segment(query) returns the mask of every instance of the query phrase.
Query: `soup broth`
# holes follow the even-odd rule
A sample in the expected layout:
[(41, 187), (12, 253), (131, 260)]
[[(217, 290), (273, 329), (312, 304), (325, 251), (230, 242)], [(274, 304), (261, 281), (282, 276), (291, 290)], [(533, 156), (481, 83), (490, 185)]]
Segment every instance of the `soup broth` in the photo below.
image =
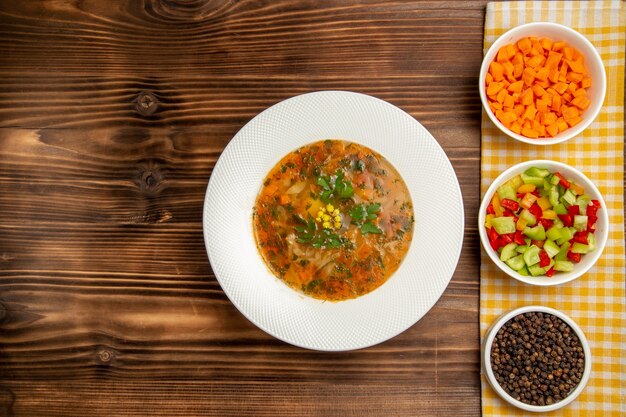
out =
[(336, 301), (354, 298), (370, 292), (382, 285), (397, 269), (407, 253), (412, 238), (414, 218), (412, 201), (406, 184), (392, 165), (381, 155), (362, 145), (340, 140), (324, 140), (307, 145), (288, 154), (272, 169), (264, 180), (253, 209), (253, 229), (260, 254), (271, 271), (291, 288), (318, 299)]

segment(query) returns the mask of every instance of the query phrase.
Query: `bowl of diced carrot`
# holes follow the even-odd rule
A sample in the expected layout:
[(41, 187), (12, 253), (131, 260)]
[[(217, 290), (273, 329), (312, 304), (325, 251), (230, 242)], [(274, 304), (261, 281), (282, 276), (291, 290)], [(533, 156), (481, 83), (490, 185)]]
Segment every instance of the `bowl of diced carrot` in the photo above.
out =
[(479, 82), (480, 95), (485, 111), (493, 123), (503, 132), (516, 140), (535, 145), (549, 145), (562, 142), (577, 136), (592, 123), (602, 108), (606, 92), (606, 75), (602, 60), (596, 49), (587, 38), (571, 28), (558, 24), (546, 22), (535, 22), (513, 28), (498, 38), (485, 54), (481, 68)]
[(530, 285), (543, 286), (559, 285), (577, 279), (593, 267), (600, 257), (608, 239), (609, 225), (608, 208), (599, 190), (590, 179), (574, 167), (553, 160), (532, 160), (517, 164), (504, 171), (493, 181), (482, 199), (478, 217), (478, 229), (482, 246), (495, 265), (512, 278)]

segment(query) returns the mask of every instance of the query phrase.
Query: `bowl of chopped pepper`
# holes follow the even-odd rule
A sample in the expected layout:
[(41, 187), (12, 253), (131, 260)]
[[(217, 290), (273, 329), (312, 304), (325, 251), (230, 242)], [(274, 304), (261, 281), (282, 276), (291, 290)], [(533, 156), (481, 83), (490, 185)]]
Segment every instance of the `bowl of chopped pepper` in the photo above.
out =
[(588, 271), (600, 258), (608, 237), (609, 221), (605, 202), (598, 188), (582, 173), (569, 165), (549, 160), (533, 160), (518, 164), (506, 170), (495, 179), (484, 196), (479, 210), (478, 227), (482, 244), (486, 252), (495, 264), (508, 275), (527, 284), (543, 286), (558, 285), (574, 280)]

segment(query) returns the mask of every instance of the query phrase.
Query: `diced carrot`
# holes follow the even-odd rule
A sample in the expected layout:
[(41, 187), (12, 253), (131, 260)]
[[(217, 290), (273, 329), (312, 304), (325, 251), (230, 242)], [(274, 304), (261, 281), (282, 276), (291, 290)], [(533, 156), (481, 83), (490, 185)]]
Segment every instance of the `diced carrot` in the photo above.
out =
[(511, 62), (515, 65), (519, 65), (519, 64), (523, 65), (524, 63), (524, 56), (521, 52), (517, 52), (513, 58), (512, 57)]
[(532, 129), (536, 131), (540, 137), (545, 137), (546, 135), (545, 128), (542, 124), (535, 120), (534, 119), (531, 123)]
[(504, 69), (502, 65), (498, 62), (495, 61), (490, 64), (490, 70), (489, 70), (492, 75), (494, 80), (497, 81), (502, 81), (504, 77)]
[(503, 89), (500, 89), (496, 96), (496, 101), (500, 102), (498, 103), (503, 103), (505, 98), (508, 94), (506, 89), (502, 88)]
[(536, 73), (536, 78), (541, 81), (546, 81), (548, 78), (550, 70), (549, 69), (545, 67), (542, 67), (538, 69)]
[(536, 84), (532, 86), (532, 90), (533, 92), (535, 97), (541, 97), (546, 94), (546, 91), (540, 86)]
[(523, 72), (522, 75), (522, 80), (524, 81), (524, 85), (529, 86), (534, 82), (536, 75), (535, 71), (532, 68), (526, 67)]
[(558, 82), (560, 83), (555, 84), (553, 88), (560, 94), (562, 94), (567, 90), (568, 86), (568, 84), (562, 82)]
[(559, 131), (559, 133), (565, 131), (568, 127), (568, 125), (562, 117), (561, 117), (559, 118), (558, 118), (556, 123)]
[(572, 93), (573, 96), (573, 94), (578, 88), (577, 84), (573, 82), (572, 82), (568, 84), (568, 92)]
[(514, 82), (515, 81), (514, 72), (514, 65), (509, 61), (507, 61), (502, 63), (504, 71), (504, 73), (506, 77)]
[(520, 97), (520, 101), (522, 105), (526, 106), (531, 105), (534, 101), (534, 94), (531, 88), (528, 88), (521, 93)]
[(286, 194), (282, 194), (279, 199), (279, 203), (282, 205), (286, 205), (287, 204), (291, 201), (289, 196)]
[(583, 78), (583, 74), (571, 71), (569, 71), (566, 76), (567, 80), (571, 82), (579, 83), (581, 82)]
[(504, 86), (503, 82), (498, 82), (494, 81), (490, 83), (489, 84), (487, 90), (487, 95), (491, 96), (495, 96)]
[(492, 82), (494, 81), (493, 78), (493, 76), (488, 72), (486, 75), (486, 85), (487, 85)]
[(539, 137), (539, 136), (538, 132), (530, 128), (523, 128), (522, 131), (522, 135), (527, 137), (529, 138), (533, 138), (535, 139)]
[[(507, 94), (505, 98), (503, 103), (503, 107), (508, 108), (513, 108), (515, 104), (515, 100), (513, 97), (513, 96)], [(504, 91), (506, 90), (502, 90), (500, 91)]]
[(539, 40), (535, 39), (531, 41), (532, 47), (539, 55), (543, 56), (545, 52)]
[(503, 112), (501, 111), (499, 118), (497, 113), (498, 120), (499, 119), (505, 126), (509, 126), (513, 121), (517, 120), (517, 116), (515, 113), (508, 111), (510, 112)]
[(555, 51), (562, 51), (566, 44), (564, 41), (556, 41), (553, 43), (552, 50)]
[(581, 82), (581, 88), (590, 88), (592, 85), (592, 81), (590, 77), (583, 77), (582, 81)]
[(509, 61), (510, 57), (508, 55), (508, 50), (506, 46), (504, 46), (500, 48), (497, 54), (497, 59), (496, 57), (497, 62), (502, 63)]
[(578, 116), (580, 117), (573, 118), (566, 121), (570, 128), (571, 127), (572, 127), (579, 123), (583, 120), (582, 117)]
[(536, 115), (537, 109), (531, 104), (532, 105), (527, 106), (522, 116), (523, 119), (530, 119), (530, 120), (534, 119), (535, 115)]
[(562, 100), (566, 103), (568, 103), (572, 100), (573, 96), (570, 92), (567, 92), (561, 95)]
[(517, 47), (513, 44), (507, 44), (506, 46), (507, 50), (507, 54), (509, 59), (511, 61), (518, 51)]
[(551, 106), (552, 100), (552, 94), (549, 94), (546, 90), (546, 93), (542, 96), (542, 100), (545, 101), (547, 106)]
[(556, 114), (553, 112), (547, 112), (541, 115), (541, 123), (544, 125), (552, 125), (556, 122), (557, 118)]
[(549, 70), (548, 80), (553, 83), (557, 83), (559, 81), (559, 77), (560, 73), (559, 72), (556, 68), (553, 68)]
[(583, 110), (587, 109), (591, 103), (591, 101), (587, 98), (583, 96), (577, 96), (579, 97), (574, 97), (570, 103), (570, 104), (575, 106), (580, 109)]
[(507, 90), (512, 93), (516, 93), (514, 92), (520, 93), (522, 90), (524, 83), (522, 80), (511, 83), (507, 88)]
[(568, 65), (568, 66), (572, 71), (577, 73), (584, 74), (585, 70), (582, 58), (581, 58), (577, 60), (573, 60), (569, 59), (566, 61)]
[(545, 59), (542, 55), (538, 55), (532, 57), (526, 61), (527, 68), (528, 67), (535, 69), (538, 69), (545, 60)]
[(546, 57), (545, 67), (549, 69), (554, 69), (558, 67), (558, 64), (561, 60), (563, 55), (562, 54), (557, 52), (553, 51), (549, 52), (547, 59)]
[(514, 111), (518, 118), (523, 114), (525, 108), (524, 105), (520, 104), (516, 104), (514, 107)]
[(499, 105), (501, 110), (503, 104), (495, 102), (489, 102), (489, 106), (492, 112), (493, 113), (495, 114), (498, 109), (496, 106), (497, 105)]
[(587, 96), (586, 89), (582, 88), (578, 88), (573, 94), (574, 97), (585, 97)]
[(562, 99), (560, 95), (553, 95), (552, 99), (552, 103), (551, 108), (553, 111), (559, 111), (559, 110), (561, 106)]
[(542, 113), (546, 113), (548, 112), (548, 108), (547, 104), (544, 100), (540, 99), (537, 99), (535, 103), (536, 107), (538, 112)]
[(544, 49), (549, 51), (550, 50), (552, 49), (553, 41), (550, 39), (546, 38), (542, 38), (539, 42)]
[(563, 48), (565, 58), (568, 60), (573, 60), (574, 56), (574, 49), (571, 47), (567, 46)]
[(529, 53), (532, 48), (532, 44), (529, 38), (522, 38), (524, 39), (520, 39), (517, 43), (517, 47), (525, 54)]
[(559, 71), (560, 73), (559, 78), (564, 77), (562, 78), (566, 78), (567, 72), (569, 68), (568, 63), (569, 62), (565, 60), (563, 61), (562, 61)]
[(545, 127), (547, 133), (551, 136), (553, 137), (557, 135), (559, 132), (558, 126), (555, 123), (552, 124)]
[(509, 127), (510, 130), (517, 134), (520, 134), (522, 130), (522, 128), (520, 124), (516, 122), (513, 122)]

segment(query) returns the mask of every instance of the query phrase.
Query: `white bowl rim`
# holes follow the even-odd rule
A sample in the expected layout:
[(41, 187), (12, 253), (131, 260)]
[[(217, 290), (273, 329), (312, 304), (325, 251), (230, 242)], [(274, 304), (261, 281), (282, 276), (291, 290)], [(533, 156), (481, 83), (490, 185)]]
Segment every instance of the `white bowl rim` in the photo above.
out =
[[(610, 226), (606, 204), (601, 193), (592, 181), (576, 168), (558, 161), (550, 160), (529, 160), (512, 166), (500, 174), (491, 184), (483, 197), (479, 210), (478, 221), (479, 236), (483, 247), (493, 262), (504, 272), (511, 277), (527, 284), (539, 286), (550, 286), (564, 284), (580, 277), (595, 265), (605, 247)], [(565, 273), (561, 272), (550, 278), (542, 277), (523, 276), (500, 260), (496, 252), (490, 247), (484, 224), (488, 204), (499, 186), (517, 173), (522, 172), (533, 166), (544, 167), (553, 167), (574, 172), (581, 179), (586, 190), (590, 190), (597, 196), (602, 208), (598, 213), (598, 221), (605, 225), (601, 232), (595, 234), (597, 243), (596, 250), (584, 256), (589, 256), (591, 260), (587, 267), (576, 268), (580, 265), (575, 266), (574, 271)]]
[[(549, 307), (537, 305), (531, 305), (518, 308), (503, 314), (497, 319), (494, 322), (488, 330), (483, 344), (482, 365), (482, 371), (486, 376), (489, 383), (499, 396), (512, 405), (527, 411), (536, 412), (547, 412), (556, 410), (566, 406), (578, 397), (578, 396), (584, 389), (590, 377), (592, 365), (591, 349), (585, 334), (575, 321), (563, 312)], [(564, 399), (551, 405), (541, 406), (530, 405), (517, 400), (512, 397), (499, 385), (491, 368), (490, 363), (490, 354), (493, 341), (497, 332), (504, 324), (517, 315), (526, 313), (529, 312), (539, 312), (551, 314), (561, 319), (572, 328), (580, 340), (585, 356), (585, 365), (582, 377), (575, 389)]]
[[(606, 97), (606, 71), (603, 60), (594, 45), (583, 35), (579, 32), (567, 26), (556, 23), (539, 21), (523, 24), (512, 28), (498, 37), (492, 44), (484, 55), (480, 70), (479, 81), (479, 91), (484, 110), (490, 119), (498, 129), (508, 136), (514, 139), (528, 144), (541, 146), (557, 144), (571, 139), (582, 133), (597, 117), (603, 106), (604, 101)], [(562, 30), (577, 38), (588, 47), (591, 54), (592, 59), (600, 64), (602, 71), (599, 72), (599, 79), (594, 79), (594, 83), (598, 83), (601, 91), (601, 99), (594, 111), (590, 113), (590, 117), (586, 118), (577, 125), (568, 129), (552, 138), (538, 139), (532, 139), (516, 133), (505, 127), (495, 116), (489, 107), (486, 95), (484, 81), (487, 70), (493, 58), (487, 59), (490, 55), (494, 55), (501, 46), (499, 41), (529, 28), (543, 28), (547, 27)]]

